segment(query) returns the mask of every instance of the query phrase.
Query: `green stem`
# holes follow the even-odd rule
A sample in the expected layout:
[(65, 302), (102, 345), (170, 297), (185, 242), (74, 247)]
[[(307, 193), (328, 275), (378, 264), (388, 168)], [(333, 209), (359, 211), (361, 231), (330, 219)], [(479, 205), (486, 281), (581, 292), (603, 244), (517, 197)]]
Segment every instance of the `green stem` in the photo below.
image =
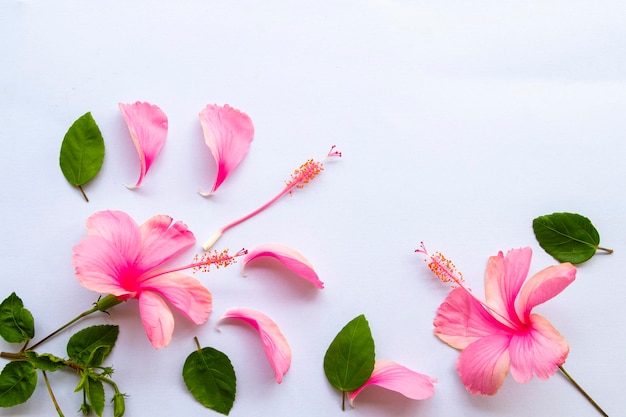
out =
[(608, 417), (608, 415), (591, 397), (571, 376), (564, 368), (563, 366), (559, 366), (559, 369), (574, 386), (590, 403), (603, 417)]
[(81, 185), (76, 186), (78, 187), (82, 194), (86, 202), (89, 202), (89, 200)]
[(606, 252), (610, 254), (612, 254), (614, 252), (613, 249), (606, 248), (598, 246), (597, 249), (597, 250), (601, 250)]
[(46, 372), (42, 370), (42, 371), (47, 389), (55, 408), (57, 412), (60, 417), (64, 417), (59, 405), (53, 392), (47, 376)]

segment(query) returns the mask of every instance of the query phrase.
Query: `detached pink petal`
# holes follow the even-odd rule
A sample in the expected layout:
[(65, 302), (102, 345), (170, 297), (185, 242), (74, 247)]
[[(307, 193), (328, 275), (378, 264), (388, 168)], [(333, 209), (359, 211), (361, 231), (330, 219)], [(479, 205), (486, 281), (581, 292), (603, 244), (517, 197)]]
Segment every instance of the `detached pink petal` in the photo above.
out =
[(166, 140), (168, 129), (168, 121), (167, 117), (161, 109), (155, 105), (152, 105), (146, 102), (137, 102), (133, 104), (127, 104), (119, 103), (119, 107), (123, 117), (128, 127), (129, 131), (138, 153), (140, 164), (140, 174), (135, 186), (126, 186), (129, 188), (135, 188), (140, 186), (145, 176), (153, 162), (160, 152)]
[(227, 311), (220, 320), (228, 318), (233, 318), (243, 320), (258, 331), (266, 356), (274, 371), (276, 382), (281, 383), (284, 376), (290, 367), (292, 355), (290, 347), (286, 339), (275, 322), (262, 312), (246, 308), (235, 308)]
[(263, 244), (249, 251), (247, 255), (243, 258), (241, 270), (245, 276), (245, 268), (248, 263), (256, 259), (264, 257), (270, 257), (276, 259), (293, 272), (299, 276), (307, 280), (320, 289), (324, 288), (324, 284), (320, 280), (311, 263), (301, 254), (295, 250), (284, 245), (276, 244)]
[(347, 393), (351, 406), (354, 400), (363, 389), (371, 385), (376, 385), (386, 389), (397, 392), (408, 398), (415, 400), (421, 400), (426, 399), (434, 395), (434, 384), (437, 380), (426, 375), (418, 373), (394, 362), (390, 361), (379, 360), (375, 362), (374, 370), (369, 380), (362, 386), (353, 392)]
[(226, 104), (224, 106), (208, 105), (199, 113), (200, 120), (206, 144), (209, 148), (215, 160), (217, 167), (217, 174), (214, 185), (209, 193), (200, 192), (203, 196), (207, 196), (216, 191), (223, 182), (244, 158), (248, 151), (254, 136), (254, 129), (252, 121), (248, 115)]

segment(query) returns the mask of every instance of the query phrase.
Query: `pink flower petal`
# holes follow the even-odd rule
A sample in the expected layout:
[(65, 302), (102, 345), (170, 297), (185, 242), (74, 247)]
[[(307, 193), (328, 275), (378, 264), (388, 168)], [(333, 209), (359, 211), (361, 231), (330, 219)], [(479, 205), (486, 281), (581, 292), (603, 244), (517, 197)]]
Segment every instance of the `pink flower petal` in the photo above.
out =
[(206, 196), (216, 191), (227, 177), (239, 164), (247, 153), (254, 136), (254, 129), (252, 121), (248, 115), (226, 104), (222, 106), (214, 105), (207, 105), (199, 114), (206, 144), (209, 148), (215, 160), (217, 167), (217, 174), (214, 185), (209, 193), (200, 192)]
[(212, 296), (209, 290), (207, 289), (196, 279), (179, 272), (171, 272), (161, 275), (155, 276), (143, 282), (141, 286), (142, 291), (153, 291), (159, 294), (175, 307), (195, 324), (202, 324), (207, 320), (212, 310)]
[(108, 210), (94, 213), (86, 220), (87, 232), (89, 236), (99, 236), (111, 242), (119, 251), (122, 257), (133, 260), (137, 255), (140, 242), (139, 228), (136, 222), (126, 213), (121, 211)]
[(569, 346), (565, 339), (546, 319), (533, 313), (530, 317), (530, 329), (525, 333), (516, 334), (511, 340), (510, 348), (511, 368), (511, 375), (517, 382), (524, 383), (530, 381), (535, 373), (539, 379), (547, 379), (555, 372), (557, 368), (565, 362), (569, 352)]
[(295, 250), (284, 245), (276, 244), (263, 244), (249, 251), (247, 255), (243, 258), (242, 263), (241, 272), (245, 275), (244, 271), (247, 264), (256, 259), (263, 257), (271, 257), (276, 259), (292, 271), (301, 277), (307, 280), (320, 289), (324, 288), (324, 284), (319, 279), (311, 264), (305, 257)]
[(266, 356), (274, 371), (276, 382), (281, 383), (290, 366), (292, 356), (290, 347), (286, 339), (275, 322), (266, 315), (258, 311), (246, 308), (235, 308), (227, 311), (220, 320), (228, 318), (233, 318), (243, 320), (257, 330), (261, 339)]
[(434, 395), (434, 384), (437, 380), (426, 375), (418, 373), (394, 362), (390, 361), (379, 360), (375, 362), (374, 371), (369, 379), (363, 386), (352, 392), (348, 393), (348, 397), (351, 405), (359, 393), (368, 386), (372, 385), (376, 385), (399, 393), (410, 399), (419, 400), (426, 399)]
[(472, 394), (493, 395), (497, 392), (502, 385), (508, 372), (510, 362), (509, 349), (510, 336), (500, 335), (493, 335), (484, 337), (474, 342), (462, 351), (457, 361), (457, 370), (463, 383)]
[(529, 316), (532, 308), (556, 296), (575, 280), (576, 274), (576, 268), (569, 263), (565, 263), (549, 267), (540, 271), (528, 280), (524, 285), (516, 301), (516, 308), (520, 318), (525, 319)]
[(162, 298), (156, 293), (149, 291), (143, 291), (139, 297), (139, 310), (141, 319), (147, 336), (154, 348), (166, 347), (171, 340), (174, 328), (174, 319), (170, 309)]
[(137, 102), (133, 104), (127, 104), (119, 103), (119, 107), (123, 117), (128, 127), (129, 131), (138, 153), (140, 164), (140, 174), (135, 186), (126, 186), (129, 188), (135, 188), (140, 186), (145, 176), (153, 162), (160, 152), (166, 140), (168, 128), (168, 121), (167, 117), (161, 109), (155, 105), (152, 105), (146, 102)]
[(176, 255), (194, 245), (196, 241), (195, 237), (183, 222), (177, 222), (172, 225), (173, 218), (165, 215), (155, 215), (142, 224), (139, 228), (139, 232), (141, 237), (141, 247), (136, 262), (138, 270), (143, 271), (151, 269), (169, 260)]

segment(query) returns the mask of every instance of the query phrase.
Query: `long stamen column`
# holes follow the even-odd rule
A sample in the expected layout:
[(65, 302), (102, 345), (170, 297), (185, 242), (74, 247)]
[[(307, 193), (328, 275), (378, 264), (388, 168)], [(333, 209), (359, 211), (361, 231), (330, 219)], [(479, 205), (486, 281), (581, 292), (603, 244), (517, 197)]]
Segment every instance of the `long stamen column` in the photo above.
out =
[[(286, 194), (291, 194), (295, 188), (302, 188), (319, 174), (324, 168), (321, 162), (309, 159), (291, 174), (291, 178), (287, 181), (284, 189), (280, 191), (277, 195), (257, 209), (242, 217), (224, 226), (216, 231), (211, 238), (206, 241), (203, 245), (204, 250), (209, 250), (223, 234), (227, 230), (245, 221), (261, 212), (271, 205), (280, 198)], [(325, 158), (334, 157), (342, 157), (341, 152), (335, 151), (336, 147), (333, 145)]]

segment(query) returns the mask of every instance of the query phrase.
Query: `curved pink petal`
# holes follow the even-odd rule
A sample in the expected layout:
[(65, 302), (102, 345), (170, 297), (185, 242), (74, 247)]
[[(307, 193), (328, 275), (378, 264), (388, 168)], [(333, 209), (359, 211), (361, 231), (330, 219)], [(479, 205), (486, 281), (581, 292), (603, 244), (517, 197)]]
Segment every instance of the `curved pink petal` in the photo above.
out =
[(204, 195), (208, 195), (216, 191), (227, 177), (239, 164), (247, 153), (254, 136), (254, 127), (252, 121), (248, 115), (226, 104), (224, 106), (208, 105), (199, 113), (200, 120), (206, 144), (209, 148), (215, 160), (217, 167), (217, 174), (214, 185), (209, 193), (201, 193)]
[[(194, 323), (199, 324), (206, 322), (212, 310), (212, 296), (209, 290), (202, 285), (201, 282), (194, 278), (179, 272), (171, 272), (161, 275), (156, 275), (144, 281), (140, 286), (143, 291), (148, 290), (158, 293)], [(159, 272), (150, 272), (154, 274)]]
[(138, 253), (138, 249), (140, 242), (139, 228), (136, 222), (125, 212), (112, 210), (107, 210), (94, 213), (86, 220), (87, 232), (88, 236), (99, 236), (111, 242), (119, 251), (121, 256), (125, 259), (133, 262)]
[(506, 313), (509, 319), (517, 325), (522, 325), (515, 311), (515, 300), (527, 276), (531, 261), (532, 253), (531, 248), (513, 249), (507, 252), (505, 257), (501, 252), (496, 256), (489, 257), (485, 278), (485, 289), (486, 303), (501, 313)]
[(147, 336), (154, 348), (166, 347), (171, 340), (174, 328), (174, 319), (171, 311), (163, 299), (157, 293), (149, 291), (144, 291), (139, 296), (139, 310), (141, 319)]
[(185, 224), (180, 221), (172, 224), (172, 218), (165, 215), (155, 215), (142, 224), (139, 228), (139, 232), (141, 237), (141, 245), (137, 259), (137, 269), (142, 272), (151, 269), (169, 260), (176, 255), (192, 246), (196, 241), (194, 234), (189, 230)]
[(540, 271), (528, 280), (524, 285), (516, 301), (517, 314), (524, 320), (528, 318), (532, 309), (536, 306), (556, 296), (575, 280), (576, 276), (576, 268), (569, 263), (565, 263), (548, 267)]
[(512, 330), (501, 323), (488, 313), (486, 309), (463, 288), (455, 288), (447, 297), (438, 309), (434, 321), (435, 335), (443, 341), (453, 347), (459, 349), (463, 349), (480, 338), (494, 334), (503, 335), (509, 334)]
[(530, 317), (530, 327), (527, 332), (514, 335), (510, 342), (511, 375), (517, 382), (524, 383), (530, 381), (535, 373), (539, 379), (545, 379), (554, 374), (557, 368), (565, 362), (569, 352), (569, 346), (565, 339), (546, 319), (533, 313)]
[(237, 308), (228, 310), (220, 319), (233, 318), (243, 320), (257, 330), (261, 339), (265, 354), (274, 371), (276, 382), (281, 383), (284, 376), (290, 367), (292, 355), (290, 347), (286, 339), (275, 322), (262, 312), (246, 308)]
[(166, 115), (158, 106), (145, 102), (137, 102), (133, 104), (127, 104), (119, 103), (120, 110), (129, 130), (130, 134), (138, 153), (140, 164), (140, 174), (135, 186), (126, 186), (129, 188), (135, 188), (140, 186), (145, 176), (153, 162), (160, 152), (166, 140), (168, 129), (168, 120)]
[(493, 395), (497, 392), (502, 385), (509, 369), (510, 361), (508, 346), (510, 341), (510, 336), (504, 335), (495, 335), (482, 338), (472, 343), (461, 352), (457, 361), (457, 370), (463, 383), (472, 394)]
[(256, 259), (263, 257), (271, 257), (277, 260), (299, 276), (307, 280), (320, 289), (324, 288), (324, 284), (319, 278), (312, 265), (305, 257), (295, 250), (284, 245), (276, 244), (263, 244), (249, 251), (242, 261), (241, 272), (245, 275), (244, 271), (247, 264)]
[(397, 392), (408, 398), (416, 400), (421, 400), (426, 399), (434, 395), (434, 384), (437, 380), (426, 375), (418, 373), (394, 362), (382, 360), (377, 360), (372, 374), (367, 382), (362, 386), (356, 390), (347, 394), (351, 405), (359, 393), (368, 386), (374, 385)]

